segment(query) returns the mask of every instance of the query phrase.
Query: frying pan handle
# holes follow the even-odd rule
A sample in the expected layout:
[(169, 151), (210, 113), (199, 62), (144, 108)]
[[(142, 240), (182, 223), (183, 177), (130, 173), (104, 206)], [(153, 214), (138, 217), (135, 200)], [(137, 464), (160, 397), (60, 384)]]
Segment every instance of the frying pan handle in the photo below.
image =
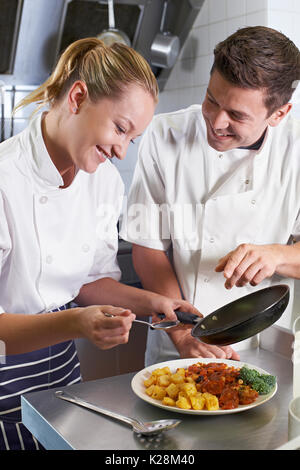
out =
[[(189, 312), (184, 312), (177, 310), (175, 312), (179, 321), (182, 323), (186, 324), (190, 324), (194, 325), (198, 323), (198, 322), (202, 320), (202, 318), (194, 314), (188, 313)], [(165, 315), (163, 314), (158, 314), (158, 317), (161, 319), (165, 318)]]

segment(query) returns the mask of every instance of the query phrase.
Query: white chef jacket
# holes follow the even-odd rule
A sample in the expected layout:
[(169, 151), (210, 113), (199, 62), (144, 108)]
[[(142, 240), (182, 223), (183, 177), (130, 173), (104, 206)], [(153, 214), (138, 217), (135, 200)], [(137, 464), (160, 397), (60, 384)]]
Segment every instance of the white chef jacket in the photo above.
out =
[(49, 156), (42, 137), (41, 114), (34, 118), (23, 132), (0, 144), (0, 312), (17, 313), (35, 313), (51, 310), (65, 304), (75, 298), (83, 284), (105, 277), (120, 279), (120, 272), (116, 259), (118, 244), (117, 222), (122, 202), (124, 187), (117, 169), (108, 161), (101, 164), (92, 175), (79, 170), (71, 185), (64, 189), (60, 188), (64, 183), (60, 174)]
[[(124, 216), (121, 233), (123, 239), (146, 247), (166, 251), (172, 245), (174, 267), (184, 298), (192, 303), (205, 315), (242, 296), (275, 283), (287, 283), (292, 287), (292, 279), (283, 279), (276, 275), (254, 287), (248, 285), (242, 288), (225, 289), (223, 273), (214, 272), (219, 259), (242, 243), (262, 244), (289, 243), (300, 234), (299, 210), (300, 206), (300, 122), (288, 117), (283, 120), (277, 128), (269, 127), (260, 151), (241, 149), (219, 152), (208, 145), (201, 105), (193, 105), (187, 109), (155, 116), (140, 144), (138, 160), (128, 200), (127, 212)], [(149, 331), (146, 364), (155, 363), (176, 357), (177, 353), (171, 341), (165, 332)], [(248, 340), (232, 345), (237, 350), (250, 345)], [(282, 318), (290, 317), (290, 307)]]

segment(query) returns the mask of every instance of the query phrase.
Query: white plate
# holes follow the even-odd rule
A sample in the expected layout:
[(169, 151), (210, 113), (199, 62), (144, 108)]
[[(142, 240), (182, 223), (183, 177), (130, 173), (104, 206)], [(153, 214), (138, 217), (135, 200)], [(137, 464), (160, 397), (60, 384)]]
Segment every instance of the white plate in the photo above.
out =
[(165, 405), (159, 400), (154, 399), (148, 396), (145, 391), (144, 380), (148, 379), (152, 371), (158, 368), (169, 367), (173, 374), (177, 368), (186, 368), (189, 366), (198, 362), (205, 363), (223, 363), (236, 368), (246, 367), (257, 370), (261, 374), (269, 374), (269, 372), (250, 364), (232, 360), (205, 358), (190, 358), (188, 359), (181, 359), (159, 363), (146, 368), (137, 373), (133, 378), (131, 384), (132, 389), (136, 395), (146, 402), (147, 402), (155, 406), (169, 411), (188, 414), (201, 415), (218, 415), (236, 413), (256, 407), (270, 400), (275, 394), (277, 390), (277, 383), (274, 388), (269, 394), (263, 395), (259, 395), (255, 402), (248, 405), (240, 405), (235, 409), (211, 411), (205, 410), (193, 410), (191, 409), (187, 410)]

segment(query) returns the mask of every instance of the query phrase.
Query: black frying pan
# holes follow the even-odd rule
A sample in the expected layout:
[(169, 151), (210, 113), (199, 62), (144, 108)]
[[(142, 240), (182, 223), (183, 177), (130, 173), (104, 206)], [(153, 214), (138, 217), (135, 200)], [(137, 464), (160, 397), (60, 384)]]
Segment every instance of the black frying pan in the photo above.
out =
[(179, 320), (183, 323), (195, 324), (191, 332), (192, 336), (205, 343), (217, 345), (229, 345), (243, 340), (253, 336), (270, 326), (279, 319), (287, 307), (289, 300), (289, 286), (285, 285), (277, 285), (259, 290), (238, 299), (220, 308), (203, 318), (184, 312), (176, 311)]

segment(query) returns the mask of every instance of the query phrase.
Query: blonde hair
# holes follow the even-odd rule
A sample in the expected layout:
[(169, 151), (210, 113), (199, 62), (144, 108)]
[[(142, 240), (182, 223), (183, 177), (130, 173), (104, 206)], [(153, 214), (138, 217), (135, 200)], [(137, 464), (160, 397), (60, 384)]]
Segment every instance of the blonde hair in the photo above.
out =
[(92, 37), (75, 41), (62, 53), (54, 70), (48, 79), (39, 87), (27, 96), (15, 107), (14, 112), (23, 107), (35, 102), (39, 105), (35, 111), (46, 105), (54, 105), (62, 98), (75, 81), (80, 80), (86, 84), (90, 99), (95, 102), (102, 97), (118, 97), (125, 89), (127, 85), (136, 84), (148, 91), (156, 103), (158, 99), (158, 88), (156, 79), (147, 61), (135, 50), (121, 43), (115, 43), (108, 47), (99, 39)]

